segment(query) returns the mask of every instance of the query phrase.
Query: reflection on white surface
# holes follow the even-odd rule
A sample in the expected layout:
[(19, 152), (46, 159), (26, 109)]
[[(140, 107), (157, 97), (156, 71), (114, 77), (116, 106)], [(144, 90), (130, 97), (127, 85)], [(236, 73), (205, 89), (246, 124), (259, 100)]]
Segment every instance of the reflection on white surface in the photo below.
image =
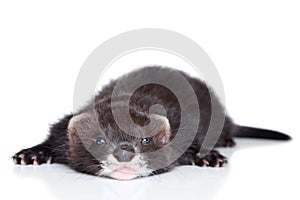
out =
[[(168, 199), (171, 195), (172, 199), (204, 199), (206, 200), (213, 199), (223, 185), (226, 184), (226, 180), (230, 177), (230, 164), (223, 168), (202, 168), (195, 166), (185, 166), (179, 167), (169, 173), (155, 176), (128, 181), (120, 181), (86, 175), (77, 173), (62, 165), (52, 164), (54, 165), (28, 166), (15, 166), (14, 173), (18, 178), (32, 178), (41, 180), (46, 183), (47, 188), (54, 198), (63, 200), (70, 199), (74, 200), (91, 199), (128, 199), (132, 200), (149, 199)], [(243, 148), (254, 146), (265, 146), (278, 143), (278, 142), (262, 140), (252, 140), (238, 139), (238, 147), (222, 149), (219, 150), (230, 159), (232, 153)]]
[[(71, 171), (65, 167), (60, 165), (54, 165), (50, 166), (44, 165), (37, 168), (15, 166), (15, 173), (21, 176), (27, 176), (39, 178), (46, 182), (51, 194), (52, 194), (58, 199), (66, 200), (67, 199), (79, 200), (86, 199), (140, 199), (162, 199), (174, 193), (180, 191), (179, 197), (190, 197), (187, 199), (198, 199), (199, 195), (205, 199), (211, 199), (213, 195), (224, 182), (228, 174), (228, 168), (218, 169), (201, 169), (197, 167), (187, 166), (178, 168), (174, 172), (162, 175), (129, 181), (120, 181), (83, 175)], [(192, 188), (197, 188), (197, 191), (191, 191)]]

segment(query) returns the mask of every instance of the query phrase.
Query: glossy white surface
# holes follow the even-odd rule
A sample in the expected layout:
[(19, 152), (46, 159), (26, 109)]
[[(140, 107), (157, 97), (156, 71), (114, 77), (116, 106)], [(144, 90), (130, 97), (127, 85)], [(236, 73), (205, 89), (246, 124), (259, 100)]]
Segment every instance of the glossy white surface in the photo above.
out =
[(126, 199), (130, 200), (149, 199), (164, 199), (168, 198), (177, 199), (238, 199), (242, 197), (245, 199), (264, 199), (268, 198), (279, 199), (285, 198), (290, 199), (297, 199), (297, 186), (294, 181), (300, 178), (298, 173), (299, 163), (294, 157), (297, 150), (295, 141), (286, 143), (243, 139), (239, 139), (237, 147), (230, 149), (222, 149), (222, 152), (229, 157), (230, 164), (226, 167), (222, 168), (202, 168), (194, 166), (187, 166), (179, 167), (169, 173), (157, 176), (127, 181), (119, 181), (79, 174), (61, 165), (23, 166), (13, 166), (12, 161), (7, 159), (2, 168), (2, 177), (3, 185), (6, 189), (2, 191), (2, 195), (12, 196), (16, 199), (20, 198), (31, 197), (31, 199), (38, 199), (40, 195), (45, 199), (59, 199), (63, 200), (68, 199), (76, 200), (87, 199)]
[[(141, 1), (118, 1), (112, 0), (104, 2), (54, 1), (47, 3), (39, 1), (0, 1), (0, 89), (1, 93), (0, 116), (0, 165), (0, 199), (19, 199), (42, 200), (57, 199), (61, 200), (102, 199), (165, 199), (193, 199), (251, 200), (255, 199), (290, 200), (299, 200), (300, 163), (299, 159), (300, 137), (299, 119), (300, 107), (299, 81), (300, 23), (299, 1), (275, 1), (255, 0), (247, 2), (243, 1), (170, 1), (152, 0), (146, 3)], [(122, 32), (144, 27), (155, 27), (169, 29), (184, 34), (199, 43), (213, 60), (221, 76), (225, 90), (227, 110), (237, 123), (272, 129), (290, 134), (295, 139), (290, 142), (278, 142), (246, 140), (238, 140), (236, 149), (222, 149), (223, 154), (230, 156), (228, 167), (219, 169), (199, 168), (191, 166), (181, 167), (170, 173), (154, 177), (130, 181), (115, 181), (78, 174), (61, 165), (25, 166), (14, 166), (10, 157), (13, 153), (41, 142), (47, 134), (48, 125), (72, 110), (74, 84), (81, 65), (94, 48), (107, 39)], [(134, 58), (129, 57), (107, 75), (108, 80), (139, 65), (154, 64), (162, 64), (188, 70), (183, 62), (162, 54), (140, 54)]]

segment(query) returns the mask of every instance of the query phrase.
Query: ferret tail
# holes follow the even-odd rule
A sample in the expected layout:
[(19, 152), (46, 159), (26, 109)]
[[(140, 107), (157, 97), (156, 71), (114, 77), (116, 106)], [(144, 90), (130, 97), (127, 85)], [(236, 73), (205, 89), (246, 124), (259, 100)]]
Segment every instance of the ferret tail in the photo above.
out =
[(234, 136), (234, 137), (247, 138), (259, 138), (263, 139), (282, 140), (291, 140), (292, 138), (290, 136), (276, 131), (264, 129), (258, 128), (249, 127), (243, 126), (239, 126), (235, 135)]

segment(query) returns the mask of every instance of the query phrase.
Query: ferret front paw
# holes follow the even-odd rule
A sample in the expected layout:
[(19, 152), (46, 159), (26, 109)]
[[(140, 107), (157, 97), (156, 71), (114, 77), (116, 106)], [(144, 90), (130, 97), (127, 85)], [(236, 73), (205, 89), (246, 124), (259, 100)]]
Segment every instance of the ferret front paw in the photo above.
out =
[(206, 166), (211, 167), (220, 167), (224, 166), (227, 162), (227, 158), (219, 153), (219, 152), (215, 150), (211, 150), (206, 156), (202, 157), (200, 157), (200, 154), (197, 154), (195, 162), (195, 164), (202, 167)]
[(40, 145), (38, 145), (36, 146), (28, 149), (24, 149), (20, 151), (13, 156), (12, 156), (14, 164), (29, 165), (31, 164), (38, 165), (45, 163), (51, 164), (52, 161), (51, 152), (50, 150)]

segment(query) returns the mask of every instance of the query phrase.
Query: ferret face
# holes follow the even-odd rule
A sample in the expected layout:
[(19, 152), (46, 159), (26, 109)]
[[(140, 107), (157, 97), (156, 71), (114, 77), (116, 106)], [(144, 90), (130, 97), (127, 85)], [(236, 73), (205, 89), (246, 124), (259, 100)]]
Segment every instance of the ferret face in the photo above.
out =
[[(169, 124), (166, 118), (162, 116), (156, 115), (150, 119), (150, 115), (130, 110), (133, 121), (141, 126), (147, 124), (152, 120), (157, 120), (158, 123), (153, 124), (163, 124), (162, 129), (155, 135), (151, 137), (146, 137), (142, 138), (127, 134), (118, 127), (113, 118), (112, 113), (108, 110), (99, 112), (95, 115), (88, 113), (83, 113), (76, 116), (71, 119), (68, 129), (69, 133), (69, 163), (75, 170), (95, 175), (108, 177), (121, 180), (127, 180), (150, 175), (156, 170), (155, 167), (160, 162), (164, 162), (168, 159), (166, 156), (165, 160), (156, 160), (146, 155), (145, 153), (156, 151), (164, 146), (169, 142), (170, 132)], [(133, 127), (128, 129), (135, 135), (142, 135), (136, 131), (143, 131)]]

